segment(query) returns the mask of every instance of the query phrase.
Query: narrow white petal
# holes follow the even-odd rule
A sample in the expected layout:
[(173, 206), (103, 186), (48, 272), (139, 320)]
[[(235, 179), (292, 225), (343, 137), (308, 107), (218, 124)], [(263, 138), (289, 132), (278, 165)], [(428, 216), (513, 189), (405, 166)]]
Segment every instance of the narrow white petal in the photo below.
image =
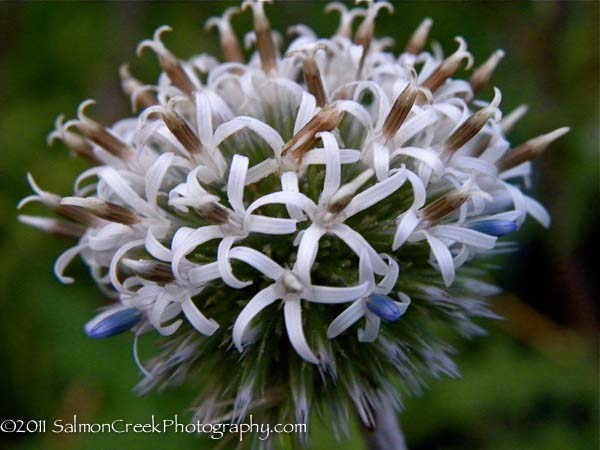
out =
[(218, 262), (219, 272), (224, 282), (231, 287), (238, 289), (243, 288), (253, 283), (250, 281), (242, 282), (234, 276), (229, 258), (229, 252), (232, 245), (237, 239), (237, 237), (225, 237), (220, 243), (218, 249)]
[(270, 305), (279, 298), (279, 293), (276, 285), (271, 285), (255, 295), (243, 309), (237, 317), (233, 327), (232, 336), (234, 344), (240, 352), (243, 350), (243, 338), (246, 331), (253, 318), (259, 314), (263, 309)]
[(158, 208), (157, 203), (158, 192), (159, 192), (161, 185), (166, 174), (173, 161), (174, 157), (174, 153), (164, 153), (159, 156), (148, 170), (145, 176), (145, 190), (146, 198), (150, 206), (154, 208)]
[(365, 311), (366, 325), (364, 329), (358, 329), (358, 340), (361, 342), (371, 342), (375, 341), (378, 336), (380, 328), (381, 319), (376, 315), (370, 311)]
[(268, 158), (255, 165), (248, 170), (246, 177), (246, 185), (253, 184), (272, 174), (276, 172), (279, 166), (276, 160), (272, 158)]
[(296, 116), (293, 134), (297, 134), (312, 118), (316, 113), (316, 101), (313, 95), (305, 92), (302, 95), (302, 100)]
[(171, 250), (164, 246), (158, 241), (154, 235), (151, 230), (148, 230), (145, 240), (145, 247), (149, 254), (161, 261), (168, 262), (172, 262), (173, 253)]
[(323, 132), (319, 134), (323, 142), (325, 154), (325, 176), (323, 189), (319, 199), (319, 204), (326, 204), (334, 193), (339, 189), (341, 178), (341, 167), (339, 155), (339, 148), (337, 142), (331, 133), (327, 132)]
[(313, 223), (309, 228), (304, 231), (302, 238), (299, 244), (296, 260), (294, 267), (296, 272), (305, 283), (310, 284), (310, 273), (318, 252), (319, 241), (325, 233), (325, 229), (319, 225)]
[(551, 221), (550, 215), (544, 207), (539, 202), (532, 198), (524, 195), (526, 204), (527, 212), (537, 221), (545, 228), (549, 228)]
[(287, 192), (277, 192), (265, 195), (259, 198), (249, 205), (246, 212), (250, 214), (260, 207), (269, 204), (275, 204), (294, 205), (310, 214), (316, 212), (317, 208), (313, 201), (305, 195), (301, 193)]
[(122, 285), (118, 278), (117, 273), (118, 265), (121, 259), (126, 253), (134, 248), (144, 246), (145, 241), (142, 239), (129, 242), (121, 246), (114, 254), (110, 263), (109, 269), (110, 279), (112, 284), (114, 288), (121, 292), (128, 292)]
[(373, 167), (375, 171), (376, 175), (378, 181), (382, 181), (386, 179), (389, 174), (389, 170), (390, 156), (388, 147), (378, 143), (374, 143), (373, 146)]
[(393, 158), (397, 156), (407, 156), (418, 160), (425, 164), (429, 167), (439, 176), (443, 175), (444, 169), (445, 168), (437, 153), (429, 149), (414, 147), (404, 147), (394, 151), (391, 156)]
[(401, 170), (390, 177), (361, 192), (355, 196), (344, 210), (344, 215), (348, 218), (368, 208), (389, 196), (399, 189), (406, 180), (406, 175), (404, 170)]
[(227, 187), (228, 200), (235, 212), (242, 213), (246, 210), (243, 203), (243, 195), (248, 167), (249, 161), (247, 157), (237, 154), (233, 156), (233, 157), (230, 169)]
[(496, 237), (463, 227), (454, 225), (438, 225), (430, 228), (429, 232), (433, 235), (439, 238), (446, 239), (483, 249), (493, 249), (497, 239)]
[(219, 327), (218, 323), (211, 319), (207, 319), (198, 309), (189, 296), (186, 296), (181, 305), (182, 310), (191, 325), (198, 331), (204, 335), (211, 336)]
[(399, 300), (400, 298), (400, 302), (395, 302), (400, 311), (400, 316), (404, 315), (411, 303), (411, 299), (409, 296), (402, 292), (397, 293)]
[(174, 237), (172, 245), (173, 251), (172, 267), (175, 277), (179, 279), (183, 278), (183, 273), (182, 271), (185, 260), (185, 256), (191, 252), (197, 247), (210, 240), (223, 237), (222, 232), (218, 226), (208, 226), (199, 228), (188, 233), (186, 229), (185, 236), (176, 240), (180, 231), (185, 230), (180, 228)]
[(63, 274), (67, 267), (73, 260), (86, 246), (85, 244), (81, 244), (73, 247), (63, 252), (56, 260), (54, 266), (54, 271), (55, 275), (61, 283), (66, 284), (70, 284), (74, 282), (74, 278), (65, 276)]
[(246, 228), (249, 232), (280, 235), (281, 234), (293, 234), (296, 230), (296, 220), (292, 219), (268, 217), (257, 215), (250, 215), (246, 217)]
[(365, 315), (365, 308), (363, 300), (358, 300), (353, 303), (332, 321), (327, 330), (327, 337), (330, 339), (334, 338), (341, 334)]
[(388, 255), (384, 255), (388, 261), (389, 265), (389, 269), (388, 272), (378, 284), (377, 289), (378, 293), (381, 293), (386, 295), (392, 290), (396, 283), (398, 278), (399, 272), (399, 267), (397, 263), (393, 258)]
[(418, 218), (414, 209), (411, 208), (401, 215), (399, 220), (397, 229), (394, 237), (394, 241), (392, 247), (394, 251), (401, 247), (415, 230), (418, 225), (420, 221)]
[(434, 257), (437, 262), (445, 284), (448, 288), (452, 284), (455, 274), (455, 270), (451, 253), (444, 243), (439, 239), (423, 230), (424, 235), (428, 242)]
[(362, 296), (366, 295), (369, 289), (369, 282), (364, 282), (359, 285), (348, 287), (334, 287), (314, 285), (307, 289), (302, 295), (303, 298), (315, 303), (330, 304), (347, 303), (353, 301)]
[[(281, 186), (283, 191), (290, 192), (299, 192), (298, 182), (298, 178), (296, 172), (289, 171), (282, 174), (281, 179)], [(297, 221), (302, 221), (306, 218), (301, 209), (294, 205), (286, 205), (287, 211), (291, 218)]]
[(414, 198), (413, 203), (410, 208), (417, 210), (425, 204), (427, 197), (425, 186), (419, 177), (410, 170), (406, 170), (406, 175), (413, 188), (413, 194)]
[(362, 283), (368, 283), (369, 287), (369, 290), (373, 290), (375, 287), (375, 280), (374, 273), (370, 258), (367, 249), (362, 249), (360, 254), (359, 261), (359, 281)]
[(286, 300), (284, 307), (284, 312), (286, 328), (291, 344), (300, 356), (307, 361), (314, 364), (319, 364), (318, 360), (308, 345), (304, 333), (302, 323), (302, 313), (300, 300)]
[(231, 249), (229, 256), (230, 258), (240, 260), (253, 267), (271, 279), (276, 280), (281, 276), (283, 269), (277, 263), (267, 256), (257, 250), (247, 247), (239, 246)]
[(149, 216), (155, 215), (154, 210), (130, 187), (122, 176), (113, 168), (105, 166), (98, 173), (98, 177), (102, 179), (119, 198), (126, 204), (130, 206), (139, 213)]
[(244, 116), (239, 116), (228, 122), (221, 125), (216, 129), (214, 137), (215, 146), (218, 146), (224, 140), (233, 134), (245, 128), (248, 128), (258, 135), (272, 148), (275, 155), (279, 156), (282, 148), (284, 144), (283, 140), (277, 131), (265, 123), (255, 118)]
[(364, 249), (368, 252), (373, 266), (374, 272), (380, 275), (387, 273), (387, 265), (367, 241), (357, 232), (345, 224), (338, 224), (332, 228), (332, 232), (341, 239), (354, 251), (356, 255), (360, 255), (361, 251)]
[(196, 266), (188, 271), (188, 280), (189, 284), (193, 287), (200, 287), (213, 280), (218, 279), (221, 277), (219, 269), (218, 262), (213, 262)]

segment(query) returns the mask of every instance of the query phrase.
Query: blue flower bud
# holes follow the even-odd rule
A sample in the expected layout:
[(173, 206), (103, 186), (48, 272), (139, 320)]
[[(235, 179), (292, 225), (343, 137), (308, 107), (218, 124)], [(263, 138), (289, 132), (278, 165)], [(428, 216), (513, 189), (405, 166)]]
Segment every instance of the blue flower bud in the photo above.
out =
[(95, 323), (95, 319), (86, 325), (85, 330), (86, 334), (91, 338), (104, 338), (113, 336), (129, 330), (141, 320), (141, 313), (135, 308), (127, 308), (108, 315)]
[(387, 296), (380, 294), (373, 294), (368, 297), (366, 304), (369, 310), (384, 320), (392, 322), (398, 320), (402, 315), (400, 310), (394, 301)]
[(486, 234), (494, 236), (499, 237), (509, 234), (517, 230), (518, 227), (515, 221), (495, 219), (490, 220), (485, 220), (474, 222), (466, 226), (470, 229)]

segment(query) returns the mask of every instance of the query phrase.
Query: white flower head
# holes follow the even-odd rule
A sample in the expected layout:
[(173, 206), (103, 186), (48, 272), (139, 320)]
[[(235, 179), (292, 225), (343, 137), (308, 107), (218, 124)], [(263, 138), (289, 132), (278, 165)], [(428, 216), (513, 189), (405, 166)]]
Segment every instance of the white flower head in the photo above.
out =
[[(182, 61), (161, 41), (167, 25), (139, 45), (138, 52), (153, 50), (163, 71), (155, 83), (141, 83), (124, 64), (120, 70), (122, 86), (139, 117), (124, 119), (108, 128), (85, 113), (93, 100), (82, 101), (75, 119), (64, 122), (60, 115), (48, 142), (59, 140), (93, 165), (76, 179), (73, 195), (63, 197), (43, 190), (27, 175), (34, 194), (24, 199), (18, 208), (37, 201), (61, 218), (20, 216), (21, 222), (77, 242), (56, 260), (55, 273), (64, 284), (75, 281), (64, 273), (78, 254), (111, 304), (84, 327), (90, 337), (103, 338), (132, 329), (136, 360), (145, 377), (138, 387), (142, 392), (196, 377), (195, 384), (203, 386), (196, 416), (204, 420), (239, 421), (252, 412), (263, 420), (285, 422), (290, 410), (307, 422), (311, 403), (332, 409), (335, 430), (347, 430), (350, 407), (356, 410), (366, 426), (373, 426), (373, 413), (386, 398), (397, 398), (390, 377), (395, 372), (411, 386), (419, 386), (428, 375), (457, 374), (447, 347), (433, 331), (419, 324), (434, 320), (461, 333), (477, 329), (472, 318), (493, 316), (480, 298), (495, 292), (462, 266), (476, 265), (480, 256), (506, 251), (499, 239), (517, 230), (529, 214), (546, 227), (551, 221), (544, 207), (521, 191), (529, 182), (533, 159), (569, 130), (564, 127), (512, 147), (505, 135), (525, 112), (524, 106), (501, 118), (501, 91), (495, 87), (492, 100), (476, 99), (505, 53), (500, 50), (479, 66), (469, 81), (454, 78), (459, 68), (474, 64), (465, 40), (457, 36), (458, 49), (446, 58), (437, 44), (431, 53), (425, 50), (432, 19), (423, 20), (400, 55), (388, 51), (391, 39), (376, 37), (376, 20), (381, 11), (394, 12), (390, 3), (367, 1), (351, 9), (333, 2), (325, 10), (339, 12), (340, 24), (332, 37), (321, 38), (305, 25), (292, 26), (293, 39), (284, 50), (282, 34), (272, 31), (267, 9), (286, 7), (256, 0), (245, 0), (239, 8), (229, 8), (221, 18), (210, 18), (206, 28), (219, 31), (224, 60), (204, 54)], [(252, 14), (254, 29), (246, 38), (257, 50), (246, 60), (230, 18), (236, 13)], [(137, 353), (137, 340), (146, 333), (158, 333), (166, 339), (164, 350), (152, 361), (141, 362)]]

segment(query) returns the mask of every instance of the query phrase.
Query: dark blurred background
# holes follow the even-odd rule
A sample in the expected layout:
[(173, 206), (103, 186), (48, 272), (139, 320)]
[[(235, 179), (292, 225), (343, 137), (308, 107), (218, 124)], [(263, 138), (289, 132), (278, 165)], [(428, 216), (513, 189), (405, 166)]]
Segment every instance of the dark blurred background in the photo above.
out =
[[(523, 249), (504, 259), (496, 277), (507, 293), (494, 299), (495, 308), (509, 320), (490, 324), (490, 337), (457, 344), (463, 379), (438, 381), (420, 398), (405, 398), (406, 410), (402, 418), (410, 449), (585, 450), (598, 447), (598, 218), (599, 2), (444, 2), (395, 2), (396, 15), (378, 18), (377, 34), (394, 36), (398, 52), (423, 17), (433, 17), (432, 38), (439, 41), (447, 54), (455, 49), (454, 36), (462, 34), (479, 65), (499, 46), (507, 52), (492, 80), (503, 92), (502, 110), (507, 112), (525, 101), (531, 109), (510, 135), (512, 143), (518, 143), (561, 126), (571, 126), (571, 133), (556, 143), (536, 165), (534, 196), (548, 207), (554, 222), (547, 232), (532, 221), (518, 234)], [(79, 2), (0, 3), (0, 315), (0, 418), (51, 419), (78, 416), (80, 421), (103, 422), (121, 418), (131, 422), (145, 422), (152, 413), (166, 419), (179, 412), (182, 421), (189, 419), (187, 407), (194, 398), (194, 387), (137, 397), (131, 389), (139, 377), (131, 356), (131, 336), (127, 334), (104, 341), (86, 340), (81, 328), (103, 301), (79, 261), (71, 266), (78, 283), (62, 287), (52, 276), (53, 260), (69, 245), (17, 223), (15, 205), (29, 190), (24, 176), (29, 170), (45, 189), (68, 195), (76, 175), (87, 165), (71, 158), (62, 146), (46, 148), (45, 140), (59, 112), (73, 118), (78, 103), (87, 97), (99, 100), (93, 115), (106, 124), (129, 114), (128, 103), (119, 91), (117, 65), (130, 60), (135, 76), (152, 83), (159, 72), (151, 52), (137, 60), (134, 46), (164, 23), (176, 29), (164, 39), (169, 48), (183, 58), (202, 52), (219, 54), (217, 35), (203, 32), (203, 21), (235, 3), (206, 1), (197, 3)], [(48, 434), (0, 434), (1, 449), (62, 449), (151, 448), (188, 449), (213, 448), (216, 442), (182, 434), (58, 435)], [(323, 1), (280, 1), (266, 9), (276, 30), (296, 23), (310, 24), (320, 35), (334, 33), (338, 17), (322, 15)], [(339, 448), (328, 432), (317, 423), (313, 449)], [(233, 18), (240, 38), (251, 26), (249, 12)], [(357, 427), (347, 449), (364, 447)], [(31, 205), (26, 214), (42, 212)], [(489, 86), (481, 97), (493, 96)]]

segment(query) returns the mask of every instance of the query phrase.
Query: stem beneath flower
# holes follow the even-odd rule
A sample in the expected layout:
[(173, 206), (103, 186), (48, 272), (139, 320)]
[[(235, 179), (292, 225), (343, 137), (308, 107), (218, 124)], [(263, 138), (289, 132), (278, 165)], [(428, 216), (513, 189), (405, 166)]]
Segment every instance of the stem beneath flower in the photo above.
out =
[(399, 421), (397, 412), (390, 403), (386, 402), (382, 409), (378, 410), (376, 414), (377, 428), (373, 431), (365, 431), (365, 435), (369, 450), (407, 450), (405, 439)]

